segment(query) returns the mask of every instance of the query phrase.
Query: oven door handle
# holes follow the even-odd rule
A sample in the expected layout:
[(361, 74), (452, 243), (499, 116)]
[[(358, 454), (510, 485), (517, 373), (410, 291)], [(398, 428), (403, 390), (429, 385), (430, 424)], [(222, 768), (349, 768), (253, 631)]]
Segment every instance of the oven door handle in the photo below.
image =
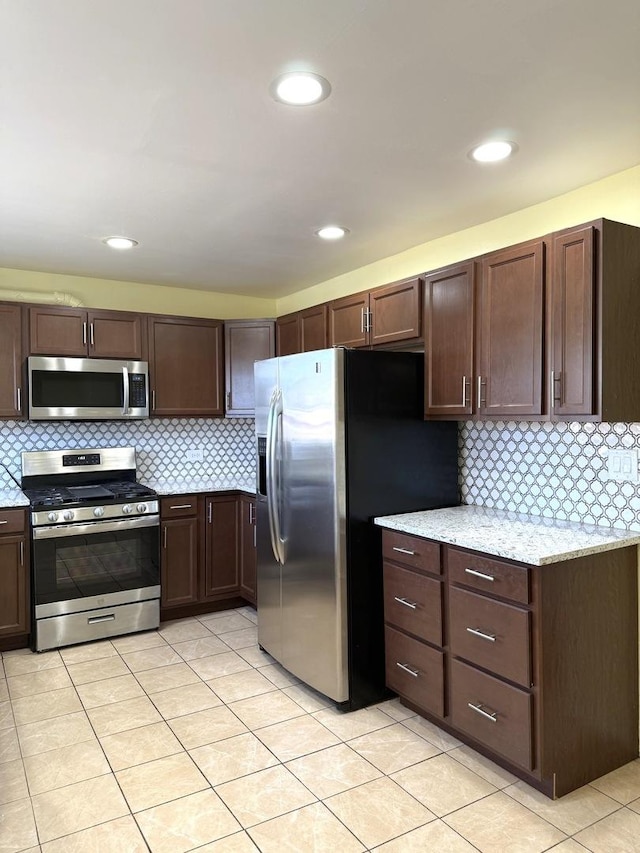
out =
[(117, 532), (141, 528), (159, 527), (159, 515), (129, 519), (102, 521), (84, 523), (39, 527), (33, 529), (33, 540), (91, 535), (95, 533)]

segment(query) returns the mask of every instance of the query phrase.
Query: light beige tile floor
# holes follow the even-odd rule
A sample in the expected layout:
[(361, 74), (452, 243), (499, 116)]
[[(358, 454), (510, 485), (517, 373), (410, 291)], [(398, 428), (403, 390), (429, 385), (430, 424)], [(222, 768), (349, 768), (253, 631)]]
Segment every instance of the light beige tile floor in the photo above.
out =
[(3, 653), (0, 668), (0, 853), (256, 853), (326, 853), (358, 851), (446, 853), (585, 853), (640, 853), (640, 759), (554, 802), (393, 700), (349, 715), (337, 713), (331, 703), (282, 669), (256, 645), (255, 614), (249, 607), (162, 624), (161, 630), (35, 655), (26, 650)]

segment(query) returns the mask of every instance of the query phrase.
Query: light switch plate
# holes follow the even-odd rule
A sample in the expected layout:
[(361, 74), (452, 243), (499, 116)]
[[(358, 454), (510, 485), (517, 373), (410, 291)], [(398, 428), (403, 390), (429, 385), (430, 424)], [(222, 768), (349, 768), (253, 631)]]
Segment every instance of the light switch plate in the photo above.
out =
[(609, 449), (607, 457), (607, 466), (608, 478), (612, 480), (638, 483), (638, 454), (637, 449), (615, 450)]
[(186, 450), (186, 460), (194, 462), (204, 462), (204, 449), (201, 447), (195, 447)]

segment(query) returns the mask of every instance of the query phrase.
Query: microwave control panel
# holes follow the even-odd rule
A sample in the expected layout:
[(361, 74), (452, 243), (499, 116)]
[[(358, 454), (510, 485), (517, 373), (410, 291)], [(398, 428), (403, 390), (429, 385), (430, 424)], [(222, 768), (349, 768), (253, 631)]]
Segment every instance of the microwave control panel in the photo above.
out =
[(129, 402), (131, 407), (136, 408), (145, 408), (147, 404), (146, 385), (146, 378), (144, 374), (131, 373), (129, 378), (130, 384), (130, 398)]

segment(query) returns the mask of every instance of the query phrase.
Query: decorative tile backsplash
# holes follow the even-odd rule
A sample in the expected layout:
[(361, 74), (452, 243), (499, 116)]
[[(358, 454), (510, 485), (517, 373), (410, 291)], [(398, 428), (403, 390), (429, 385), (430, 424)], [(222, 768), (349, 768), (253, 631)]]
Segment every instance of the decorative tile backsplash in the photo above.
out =
[[(140, 421), (79, 422), (0, 422), (0, 461), (19, 482), (21, 474), (20, 452), (24, 450), (132, 446), (136, 448), (138, 475), (142, 478), (195, 478), (237, 476), (253, 477), (255, 470), (254, 419), (151, 419)], [(186, 461), (185, 456), (187, 449), (203, 448), (204, 462)]]
[(640, 423), (595, 424), (573, 423), (554, 424), (543, 422), (468, 422), (459, 425), (459, 482), (462, 502), (518, 512), (619, 528), (630, 527), (640, 530), (640, 485), (629, 482), (619, 482), (609, 479), (607, 471), (607, 454), (609, 449), (640, 449)]

